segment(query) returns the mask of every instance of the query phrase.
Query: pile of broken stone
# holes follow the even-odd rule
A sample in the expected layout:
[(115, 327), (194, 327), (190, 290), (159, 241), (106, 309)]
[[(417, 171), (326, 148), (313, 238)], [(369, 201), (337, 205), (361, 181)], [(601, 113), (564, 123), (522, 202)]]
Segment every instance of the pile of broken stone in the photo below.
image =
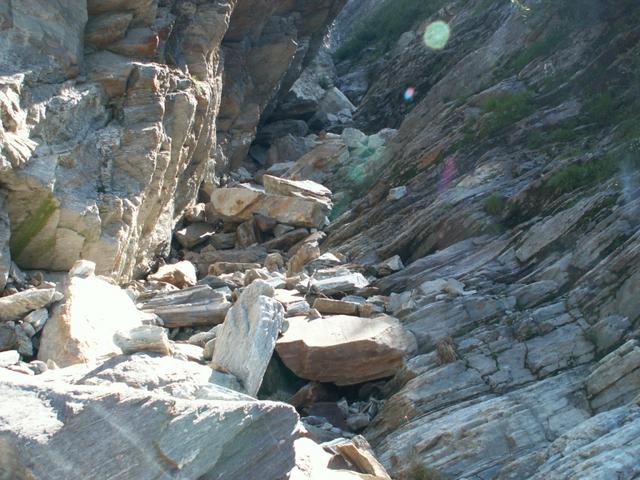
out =
[[(0, 298), (1, 341), (0, 382), (3, 398), (14, 398), (50, 413), (51, 421), (18, 422), (12, 409), (0, 408), (0, 432), (8, 434), (17, 469), (60, 469), (49, 454), (39, 453), (41, 462), (22, 461), (47, 429), (47, 450), (65, 456), (70, 465), (82, 472), (73, 451), (84, 439), (71, 433), (96, 420), (126, 443), (133, 437), (144, 454), (133, 476), (139, 479), (172, 466), (191, 479), (215, 470), (217, 478), (253, 478), (250, 472), (260, 472), (263, 478), (389, 478), (360, 433), (369, 424), (382, 406), (381, 388), (416, 349), (416, 339), (390, 314), (389, 300), (370, 283), (404, 267), (397, 256), (373, 268), (350, 264), (341, 255), (320, 251), (331, 207), (331, 191), (316, 182), (292, 180), (264, 174), (260, 184), (236, 183), (213, 191), (210, 202), (192, 207), (174, 235), (182, 249), (156, 272), (122, 287), (94, 274), (93, 262), (78, 260), (67, 276), (48, 282), (41, 273), (23, 274), (14, 266), (7, 296)], [(208, 456), (202, 444), (194, 451), (194, 438), (206, 438), (217, 454)], [(123, 471), (112, 465), (100, 473), (111, 474)], [(130, 450), (120, 452), (124, 459), (136, 457)], [(181, 427), (162, 427), (168, 421)]]

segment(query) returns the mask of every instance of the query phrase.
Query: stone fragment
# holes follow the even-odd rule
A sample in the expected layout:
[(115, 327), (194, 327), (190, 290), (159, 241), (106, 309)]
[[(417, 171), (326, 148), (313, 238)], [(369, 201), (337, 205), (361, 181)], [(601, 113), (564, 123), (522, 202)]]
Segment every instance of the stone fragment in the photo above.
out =
[(277, 220), (261, 215), (255, 215), (254, 218), (255, 224), (261, 232), (268, 232), (273, 231), (278, 224)]
[(331, 207), (331, 190), (318, 183), (308, 180), (291, 180), (269, 175), (263, 175), (263, 182), (266, 193), (303, 198), (319, 201)]
[(72, 267), (69, 271), (69, 276), (73, 277), (78, 276), (76, 277), (87, 278), (95, 275), (96, 264), (94, 262), (86, 260), (79, 260), (74, 263)]
[(15, 294), (0, 298), (0, 321), (2, 322), (19, 320), (34, 310), (45, 308), (62, 299), (63, 295), (52, 288), (48, 289), (32, 289), (23, 291)]
[(315, 320), (299, 317), (289, 318), (289, 328), (277, 342), (277, 352), (287, 367), (302, 378), (323, 382), (331, 382), (340, 385), (349, 385), (394, 375), (402, 366), (406, 357), (416, 350), (416, 341), (413, 335), (402, 327), (399, 321), (392, 317), (383, 315), (368, 319), (358, 317), (339, 315)]
[(159, 316), (167, 328), (187, 327), (218, 324), (224, 321), (225, 316), (231, 305), (228, 301), (225, 293), (217, 291), (205, 284), (173, 292), (160, 294), (147, 301), (139, 304), (141, 311), (152, 313)]
[(183, 248), (190, 249), (210, 239), (215, 234), (215, 229), (207, 223), (193, 223), (175, 232), (175, 237), (178, 242)]
[(42, 331), (38, 359), (45, 362), (52, 360), (61, 367), (88, 362), (108, 356), (120, 354), (121, 350), (113, 341), (114, 333), (119, 330), (127, 330), (141, 325), (139, 313), (129, 296), (123, 290), (104, 281), (97, 277), (84, 278), (76, 276), (69, 278), (64, 291), (64, 302), (55, 307), (50, 318), (46, 323)]
[(275, 252), (268, 255), (267, 256), (264, 263), (264, 267), (270, 272), (276, 272), (281, 270), (284, 266), (284, 261), (280, 253)]
[(305, 243), (290, 259), (287, 265), (287, 276), (290, 277), (295, 275), (303, 271), (305, 265), (313, 260), (319, 258), (321, 254), (320, 249), (317, 244), (311, 243)]
[(358, 315), (359, 309), (359, 305), (356, 303), (324, 298), (317, 298), (312, 306), (322, 314), (349, 315)]
[(245, 248), (257, 243), (259, 243), (260, 239), (259, 232), (257, 228), (253, 219), (251, 219), (239, 225), (236, 231), (236, 244), (241, 248)]
[(3, 291), (7, 282), (11, 265), (11, 261), (10, 246), (9, 242), (10, 238), (10, 221), (6, 204), (6, 192), (0, 190), (0, 292)]
[(233, 374), (241, 381), (246, 392), (253, 397), (257, 394), (275, 346), (276, 340), (281, 329), (284, 316), (284, 310), (281, 304), (272, 298), (275, 294), (274, 289), (264, 282), (259, 280), (245, 288), (236, 304), (230, 309), (217, 337), (211, 366), (216, 369)]
[(168, 338), (165, 329), (157, 326), (144, 325), (127, 331), (117, 331), (114, 335), (114, 343), (121, 349), (124, 354), (131, 354), (146, 351), (160, 353), (166, 355), (170, 354), (171, 350)]
[(216, 233), (210, 237), (210, 242), (212, 246), (219, 250), (229, 250), (235, 248), (236, 234), (234, 233)]
[(317, 272), (317, 275), (312, 278), (311, 287), (313, 291), (326, 295), (331, 295), (339, 293), (351, 293), (357, 290), (368, 286), (370, 282), (361, 274), (356, 272), (352, 272), (346, 269), (338, 269), (334, 271)]
[(270, 251), (273, 250), (286, 250), (309, 236), (309, 231), (305, 228), (299, 228), (286, 231), (280, 235), (276, 233), (276, 238), (268, 241), (263, 244), (264, 248)]
[(346, 420), (347, 425), (352, 431), (357, 432), (362, 430), (367, 427), (370, 423), (370, 418), (368, 414), (364, 413), (357, 413), (347, 417)]
[(257, 269), (261, 268), (261, 265), (257, 263), (245, 263), (223, 262), (216, 262), (210, 266), (209, 271), (209, 275), (213, 275), (217, 276), (219, 275), (247, 271), (245, 270)]
[(396, 255), (380, 263), (376, 267), (379, 276), (386, 276), (399, 271), (403, 269), (404, 265), (399, 255)]
[(13, 350), (6, 351), (0, 352), (0, 367), (5, 367), (16, 364), (20, 361), (20, 356), (19, 351)]
[(394, 201), (399, 200), (403, 198), (407, 195), (407, 187), (405, 186), (401, 186), (390, 189), (387, 196), (387, 200), (390, 201)]
[(332, 451), (336, 451), (359, 471), (365, 474), (371, 475), (380, 480), (392, 480), (383, 466), (377, 459), (370, 445), (364, 437), (358, 435), (350, 439), (341, 439), (323, 447)]
[(148, 276), (148, 280), (154, 280), (168, 283), (180, 288), (191, 287), (197, 284), (197, 274), (195, 266), (190, 261), (182, 261), (175, 264), (168, 264), (160, 267), (156, 273)]

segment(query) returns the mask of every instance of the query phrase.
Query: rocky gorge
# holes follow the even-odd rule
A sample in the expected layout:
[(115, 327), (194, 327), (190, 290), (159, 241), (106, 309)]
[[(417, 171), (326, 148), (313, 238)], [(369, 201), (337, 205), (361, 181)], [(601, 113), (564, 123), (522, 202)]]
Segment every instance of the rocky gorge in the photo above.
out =
[(0, 9), (0, 479), (163, 478), (206, 479), (640, 479), (640, 53), (640, 7), (630, 0), (549, 1), (545, 0), (273, 0), (9, 0)]

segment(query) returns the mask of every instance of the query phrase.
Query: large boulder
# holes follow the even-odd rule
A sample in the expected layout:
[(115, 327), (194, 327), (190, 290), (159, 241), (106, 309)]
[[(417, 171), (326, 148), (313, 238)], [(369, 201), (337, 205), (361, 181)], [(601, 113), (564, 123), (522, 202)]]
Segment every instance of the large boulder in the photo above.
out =
[(31, 312), (37, 310), (47, 307), (51, 304), (61, 299), (62, 295), (53, 288), (45, 289), (29, 289), (6, 297), (0, 298), (0, 321), (4, 322), (9, 321), (15, 321), (21, 319)]
[[(93, 478), (130, 478), (143, 479), (174, 478), (176, 474), (183, 478), (231, 479), (236, 478), (285, 478), (295, 464), (294, 442), (297, 438), (298, 417), (293, 407), (280, 403), (254, 401), (237, 396), (226, 399), (189, 399), (145, 390), (145, 383), (139, 384), (140, 388), (98, 379), (102, 372), (89, 373), (89, 379), (79, 384), (67, 384), (58, 376), (46, 381), (4, 370), (0, 378), (0, 394), (4, 400), (0, 407), (0, 470), (11, 478), (41, 480), (67, 480)], [(126, 367), (116, 380), (124, 375), (131, 378)]]
[(254, 215), (262, 215), (276, 220), (281, 223), (305, 227), (311, 227), (318, 228), (324, 225), (325, 219), (330, 212), (330, 208), (325, 203), (315, 200), (289, 196), (266, 194), (258, 188), (236, 188), (215, 189), (212, 195), (212, 203), (215, 210), (221, 217), (233, 221), (244, 221), (252, 219)]
[(238, 301), (229, 311), (225, 321), (217, 335), (214, 353), (211, 363), (212, 367), (232, 374), (242, 381), (245, 390), (249, 395), (256, 396), (270, 360), (284, 319), (284, 310), (281, 304), (272, 298), (275, 293), (274, 288), (262, 280), (257, 280), (244, 289)]
[(312, 320), (305, 317), (294, 317), (289, 319), (289, 328), (278, 341), (276, 348), (278, 354), (288, 368), (302, 378), (323, 382), (330, 382), (340, 385), (350, 385), (392, 376), (401, 368), (405, 360), (416, 348), (416, 340), (410, 332), (404, 329), (398, 320), (390, 316), (382, 315), (372, 318), (339, 315)]
[(62, 367), (123, 353), (114, 341), (114, 335), (120, 330), (126, 331), (142, 325), (139, 312), (133, 302), (123, 290), (98, 277), (90, 275), (86, 277), (72, 276), (67, 279), (64, 289), (64, 302), (54, 308), (52, 315), (45, 325), (42, 334), (38, 359), (43, 361), (52, 360)]

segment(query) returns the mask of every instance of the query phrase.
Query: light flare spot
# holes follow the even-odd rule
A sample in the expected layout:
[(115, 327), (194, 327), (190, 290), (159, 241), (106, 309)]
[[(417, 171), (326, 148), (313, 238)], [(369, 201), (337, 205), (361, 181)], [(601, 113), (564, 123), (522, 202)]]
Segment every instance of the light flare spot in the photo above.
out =
[(423, 38), (425, 45), (429, 48), (436, 50), (441, 50), (446, 46), (449, 40), (451, 32), (449, 25), (445, 22), (441, 20), (434, 22), (427, 26)]
[(408, 102), (412, 101), (415, 95), (416, 91), (417, 90), (413, 87), (408, 87), (404, 93), (404, 99), (407, 103)]

